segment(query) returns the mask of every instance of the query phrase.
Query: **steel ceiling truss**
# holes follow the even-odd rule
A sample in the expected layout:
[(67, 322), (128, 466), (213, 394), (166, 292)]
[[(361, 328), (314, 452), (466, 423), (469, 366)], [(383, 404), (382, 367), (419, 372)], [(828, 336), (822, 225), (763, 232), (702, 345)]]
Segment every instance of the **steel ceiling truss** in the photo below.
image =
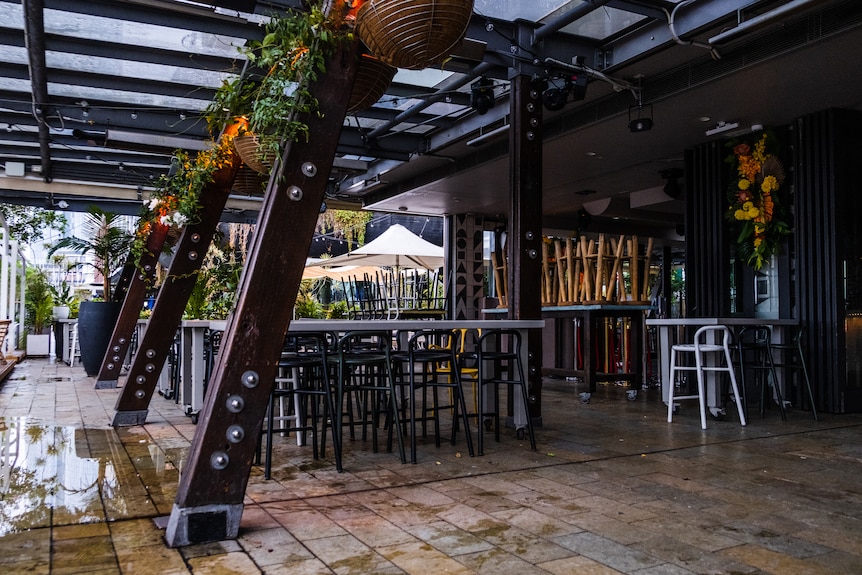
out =
[[(123, 45), (119, 51), (115, 41), (40, 26), (37, 18), (29, 18), (26, 32), (34, 41), (25, 43), (25, 30), (11, 19), (0, 23), (0, 42), (20, 52), (26, 45), (27, 57), (0, 63), (0, 76), (11, 80), (0, 94), (0, 130), (7, 129), (0, 147), (0, 160), (22, 161), (50, 180), (52, 162), (57, 177), (82, 182), (108, 182), (150, 186), (156, 174), (167, 172), (172, 149), (150, 150), (156, 154), (123, 157), (106, 150), (100, 136), (111, 128), (203, 140), (207, 138), (200, 112), (212, 96), (221, 76), (238, 71), (237, 53), (228, 45), (194, 49)], [(465, 87), (482, 75), (501, 81), (500, 96), (507, 94), (506, 81), (514, 74), (548, 77), (569, 70), (554, 63), (582, 62), (609, 73), (675, 41), (666, 19), (677, 4), (660, 0), (594, 0), (550, 18), (547, 23), (514, 22), (474, 15), (468, 28), (467, 39), (446, 65), (446, 70), (462, 72), (428, 93), (419, 93), (416, 86), (394, 84), (386, 95), (397, 100), (350, 116), (343, 129), (338, 154), (383, 160), (407, 161), (414, 155), (441, 149), (470, 131), (481, 130), (490, 118), (467, 113), (451, 115), (433, 114), (429, 108), (439, 102), (467, 107), (469, 102)], [(301, 0), (265, 2), (230, 0), (209, 2), (216, 8), (162, 0), (21, 0), (29, 12), (38, 12), (43, 3), (49, 23), (60, 12), (81, 16), (84, 28), (88, 19), (107, 18), (188, 31), (190, 41), (214, 34), (219, 40), (260, 38), (263, 31), (254, 16), (301, 7)], [(647, 20), (602, 42), (560, 32), (568, 23), (605, 6), (647, 16)], [(675, 34), (686, 40), (717, 21), (731, 21), (750, 0), (700, 0), (695, 9), (682, 8), (676, 16)], [(135, 71), (99, 69), (98, 58), (113, 60), (119, 55), (124, 62), (181, 70), (180, 76), (129, 77)], [(17, 4), (0, 0), (0, 12), (10, 13)], [(32, 100), (34, 93), (42, 114), (36, 119)], [(120, 166), (147, 165), (146, 170), (122, 170)], [(418, 102), (400, 110), (401, 100)], [(500, 97), (497, 106), (508, 107), (507, 98)], [(343, 174), (334, 174), (333, 181), (343, 180)], [(38, 150), (25, 143), (38, 142)]]

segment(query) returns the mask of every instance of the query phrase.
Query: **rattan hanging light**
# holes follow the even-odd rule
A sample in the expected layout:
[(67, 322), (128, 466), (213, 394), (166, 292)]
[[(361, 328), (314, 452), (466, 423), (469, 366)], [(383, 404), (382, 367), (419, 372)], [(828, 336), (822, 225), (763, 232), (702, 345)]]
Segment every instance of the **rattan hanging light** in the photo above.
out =
[(357, 70), (356, 78), (347, 111), (351, 113), (369, 108), (381, 98), (390, 84), (397, 70), (395, 67), (391, 66), (372, 56), (363, 53)]
[(441, 63), (463, 39), (473, 11), (473, 0), (366, 0), (357, 13), (356, 22), (356, 33), (374, 55), (385, 63), (399, 68), (412, 69), (421, 69)]

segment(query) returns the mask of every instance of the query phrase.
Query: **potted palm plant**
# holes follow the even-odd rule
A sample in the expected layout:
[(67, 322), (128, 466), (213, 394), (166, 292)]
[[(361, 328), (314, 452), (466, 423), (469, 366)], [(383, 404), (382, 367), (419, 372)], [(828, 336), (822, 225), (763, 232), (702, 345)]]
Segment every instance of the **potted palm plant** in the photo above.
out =
[(92, 261), (80, 264), (93, 266), (102, 282), (102, 298), (98, 300), (82, 301), (79, 306), (78, 315), (78, 333), (81, 355), (81, 361), (87, 374), (92, 376), (97, 375), (121, 307), (121, 302), (112, 301), (112, 277), (125, 263), (134, 240), (134, 234), (125, 228), (120, 215), (103, 210), (92, 205), (88, 210), (83, 229), (85, 233), (82, 237), (70, 236), (60, 239), (49, 250), (49, 256), (53, 256), (58, 250), (65, 249), (84, 255), (92, 255)]
[(28, 268), (26, 276), (26, 289), (25, 306), (27, 318), (26, 352), (28, 356), (48, 356), (50, 349), (50, 335), (48, 329), (52, 319), (53, 300), (49, 283), (43, 272), (35, 268)]
[(71, 306), (74, 300), (71, 288), (67, 281), (62, 281), (59, 286), (50, 286), (53, 301), (53, 319), (58, 320), (69, 319), (71, 311)]

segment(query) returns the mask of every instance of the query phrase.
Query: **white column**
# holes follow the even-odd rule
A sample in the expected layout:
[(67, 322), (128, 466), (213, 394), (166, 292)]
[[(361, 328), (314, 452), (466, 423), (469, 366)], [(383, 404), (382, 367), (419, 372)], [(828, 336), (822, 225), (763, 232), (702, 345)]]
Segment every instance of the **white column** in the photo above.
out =
[(0, 319), (11, 319), (6, 314), (9, 304), (9, 268), (10, 256), (8, 230), (4, 225), (0, 230), (0, 259)]
[[(26, 293), (26, 261), (21, 253), (22, 271), (20, 275), (19, 283), (20, 287), (20, 295), (18, 305), (18, 310), (17, 323), (18, 329), (16, 335), (19, 335), (23, 334), (23, 326), (26, 319), (26, 309), (25, 305)], [(15, 337), (15, 343), (17, 346), (18, 337)]]
[[(8, 304), (8, 308), (5, 312), (5, 316), (0, 315), (0, 317), (4, 317), (7, 319), (15, 320), (16, 285), (17, 279), (17, 267), (19, 256), (19, 248), (17, 240), (12, 239), (9, 244), (10, 245), (9, 270), (9, 278), (8, 283), (9, 287)], [(0, 314), (4, 313), (4, 309), (0, 309)]]

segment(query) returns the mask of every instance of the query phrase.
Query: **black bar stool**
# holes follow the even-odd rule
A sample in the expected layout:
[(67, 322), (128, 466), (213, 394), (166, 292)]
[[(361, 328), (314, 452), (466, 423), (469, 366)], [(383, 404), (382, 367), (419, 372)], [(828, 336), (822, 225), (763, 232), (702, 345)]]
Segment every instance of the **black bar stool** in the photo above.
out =
[[(455, 445), (459, 422), (459, 410), (464, 428), (469, 454), (474, 457), (474, 452), (467, 411), (459, 370), (455, 366), (445, 374), (438, 371), (440, 365), (457, 366), (457, 355), (459, 332), (455, 330), (433, 329), (423, 329), (413, 333), (408, 340), (407, 350), (393, 353), (393, 360), (401, 367), (400, 372), (404, 376), (404, 363), (407, 367), (406, 379), (401, 379), (401, 406), (409, 423), (411, 462), (417, 464), (416, 429), (416, 421), (423, 422), (423, 437), (425, 433), (425, 421), (434, 422), (435, 445), (439, 448), (441, 444), (440, 425), (440, 410), (447, 409), (452, 411), (451, 445)], [(438, 388), (449, 389), (450, 402), (447, 406), (439, 403)], [(416, 403), (417, 393), (420, 389), (422, 394), (418, 417)], [(431, 391), (431, 406), (427, 405), (427, 391)]]
[[(305, 445), (305, 433), (311, 434), (314, 460), (325, 455), (325, 449), (328, 420), (335, 411), (329, 374), (328, 352), (331, 338), (325, 333), (310, 332), (299, 334), (288, 334), (278, 364), (278, 373), (269, 399), (266, 426), (261, 439), (265, 441), (264, 475), (267, 480), (271, 478), (273, 439), (275, 433), (298, 433), (299, 445)], [(340, 437), (333, 429), (333, 449), (337, 471), (342, 472), (342, 455)], [(256, 462), (260, 463), (260, 445)], [(281, 415), (275, 416), (277, 404)], [(318, 443), (318, 428), (321, 436)]]
[[(478, 443), (477, 452), (479, 456), (484, 455), (484, 433), (486, 429), (486, 421), (493, 421), (495, 440), (500, 442), (500, 420), (499, 387), (505, 385), (511, 389), (518, 388), (522, 399), (527, 432), (532, 450), (537, 450), (533, 425), (529, 410), (528, 384), (521, 358), (521, 334), (517, 330), (507, 329), (488, 329), (479, 337), (475, 351), (462, 353), (461, 360), (475, 361), (478, 372)], [(486, 387), (493, 387), (493, 406), (487, 406)]]
[(737, 335), (737, 345), (739, 365), (741, 375), (742, 391), (746, 414), (748, 398), (747, 392), (748, 372), (753, 372), (755, 385), (760, 388), (760, 415), (764, 415), (767, 402), (767, 391), (771, 386), (777, 402), (782, 420), (786, 422), (786, 415), (785, 404), (780, 386), (778, 382), (776, 367), (773, 356), (771, 338), (771, 328), (767, 325), (745, 326)]
[[(785, 381), (789, 384), (793, 375), (800, 375), (805, 385), (814, 420), (819, 421), (815, 404), (815, 400), (807, 366), (806, 356), (804, 347), (805, 325), (800, 325), (794, 332), (790, 340), (785, 343), (776, 343), (772, 337), (769, 341), (773, 364), (776, 369), (783, 369), (787, 377)], [(788, 389), (785, 385), (784, 396), (788, 397)]]
[[(385, 426), (388, 431), (387, 451), (392, 451), (392, 437), (395, 432), (402, 464), (406, 459), (399, 414), (396, 401), (397, 391), (392, 371), (391, 334), (385, 331), (357, 331), (344, 334), (338, 341), (335, 352), (329, 361), (336, 366), (336, 398), (334, 433), (340, 443), (343, 437), (344, 415), (348, 416), (351, 438), (355, 438), (354, 425), (361, 425), (363, 441), (367, 438), (367, 428), (371, 427), (372, 451), (378, 452), (378, 430), (381, 414), (385, 414)], [(360, 420), (357, 424), (353, 417), (358, 414)]]

